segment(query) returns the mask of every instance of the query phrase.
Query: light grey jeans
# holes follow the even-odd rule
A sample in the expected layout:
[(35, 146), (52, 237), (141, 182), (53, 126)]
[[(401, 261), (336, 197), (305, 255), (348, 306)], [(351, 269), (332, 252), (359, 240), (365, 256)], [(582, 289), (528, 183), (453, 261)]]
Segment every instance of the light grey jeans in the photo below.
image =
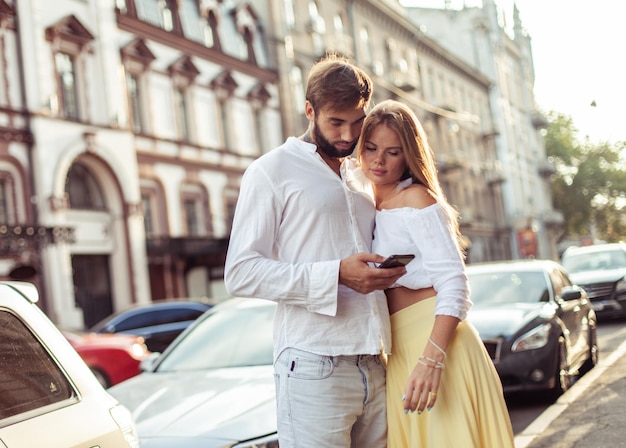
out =
[(323, 356), (288, 347), (280, 354), (274, 365), (276, 386), (278, 431), (280, 448), (330, 447), (335, 448), (349, 447), (357, 448), (385, 448), (387, 443), (386, 398), (385, 368), (379, 355)]

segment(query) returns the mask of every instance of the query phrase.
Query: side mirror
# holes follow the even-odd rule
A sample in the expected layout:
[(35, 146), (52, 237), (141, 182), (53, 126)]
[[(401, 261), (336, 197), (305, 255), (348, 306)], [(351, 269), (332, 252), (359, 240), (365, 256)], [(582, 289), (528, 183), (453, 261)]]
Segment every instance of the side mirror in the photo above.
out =
[(577, 300), (581, 298), (584, 294), (584, 290), (578, 286), (567, 286), (562, 289), (560, 294), (561, 298), (565, 301)]
[(157, 362), (158, 358), (162, 355), (158, 352), (152, 352), (149, 356), (141, 361), (139, 365), (139, 368), (141, 372), (153, 372), (155, 369)]

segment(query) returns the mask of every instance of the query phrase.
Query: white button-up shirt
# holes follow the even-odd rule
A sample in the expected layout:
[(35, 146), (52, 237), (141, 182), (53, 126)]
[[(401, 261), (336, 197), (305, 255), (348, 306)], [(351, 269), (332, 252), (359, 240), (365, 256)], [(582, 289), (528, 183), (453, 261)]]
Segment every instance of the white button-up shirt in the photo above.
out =
[(345, 160), (339, 177), (323, 160), (316, 151), (315, 145), (291, 137), (281, 146), (255, 160), (246, 171), (243, 177), (231, 234), (224, 275), (227, 290), (232, 296), (257, 297), (278, 302), (274, 330), (274, 357), (278, 356), (285, 348), (292, 347), (322, 355), (378, 354), (383, 344), (387, 353), (390, 348), (389, 315), (385, 295), (381, 290), (364, 295), (338, 283), (340, 260), (359, 252), (370, 252), (375, 215), (375, 208), (371, 197), (351, 185), (360, 182), (352, 176), (351, 161)]

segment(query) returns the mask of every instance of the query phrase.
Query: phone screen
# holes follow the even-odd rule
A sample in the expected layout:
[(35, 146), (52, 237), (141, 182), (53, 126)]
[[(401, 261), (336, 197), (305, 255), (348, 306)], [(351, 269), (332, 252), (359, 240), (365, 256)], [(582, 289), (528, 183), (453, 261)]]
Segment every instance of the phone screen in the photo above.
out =
[(402, 255), (391, 255), (378, 265), (379, 268), (390, 268), (395, 267), (404, 266), (410, 262), (415, 256), (412, 254), (406, 254)]

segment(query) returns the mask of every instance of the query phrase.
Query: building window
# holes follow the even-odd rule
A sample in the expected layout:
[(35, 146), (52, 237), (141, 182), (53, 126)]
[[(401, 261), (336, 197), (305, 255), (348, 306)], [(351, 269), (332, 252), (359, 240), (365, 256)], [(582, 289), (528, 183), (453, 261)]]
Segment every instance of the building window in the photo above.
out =
[[(168, 234), (168, 220), (165, 196), (162, 185), (152, 178), (140, 177), (140, 184), (142, 211), (144, 218), (144, 228), (147, 237), (151, 237)], [(151, 172), (152, 168), (140, 165), (140, 171), (145, 173), (146, 171)]]
[(154, 198), (152, 194), (142, 192), (141, 196), (141, 200), (143, 212), (144, 222), (144, 228), (146, 236), (151, 236), (155, 234), (154, 217), (154, 209), (153, 204)]
[(164, 30), (169, 31), (173, 30), (174, 26), (173, 25), (173, 15), (172, 11), (169, 7), (166, 0), (158, 0), (158, 6), (160, 13), (162, 26)]
[(324, 19), (319, 13), (319, 9), (315, 1), (311, 0), (308, 5), (310, 20), (310, 31), (313, 47), (314, 54), (322, 54), (325, 50), (323, 38), (326, 32), (326, 28)]
[(208, 194), (200, 185), (186, 184), (182, 190), (182, 205), (184, 216), (183, 216), (186, 234), (189, 236), (204, 236), (212, 233), (212, 225), (209, 212), (209, 205)]
[(144, 131), (142, 107), (142, 95), (139, 76), (134, 74), (129, 74), (127, 77), (127, 88), (129, 97), (129, 101), (131, 117), (131, 127), (135, 133), (140, 133)]
[(174, 88), (174, 96), (176, 116), (177, 124), (178, 124), (179, 136), (183, 141), (190, 141), (190, 126), (188, 118), (186, 89), (180, 87)]
[(290, 79), (294, 98), (295, 108), (298, 112), (304, 112), (305, 108), (305, 90), (303, 81), (302, 70), (299, 66), (292, 66), (290, 74)]
[(198, 76), (200, 72), (194, 64), (190, 56), (183, 56), (173, 63), (168, 69), (173, 85), (173, 94), (175, 118), (179, 136), (180, 139), (188, 142), (192, 140), (192, 134), (193, 130), (191, 120), (194, 115), (190, 115), (191, 107), (190, 103), (194, 98), (190, 94), (190, 90), (193, 85), (194, 79)]
[(292, 30), (296, 27), (296, 21), (294, 9), (294, 3), (293, 5), (294, 0), (283, 0), (284, 9), (285, 15), (285, 22), (287, 29)]
[(204, 45), (210, 48), (214, 48), (217, 50), (221, 50), (221, 44), (218, 31), (218, 25), (220, 16), (219, 5), (217, 1), (210, 2), (208, 1), (196, 0), (198, 10), (202, 21), (203, 41)]
[(201, 216), (199, 212), (200, 206), (201, 206), (196, 199), (192, 198), (188, 198), (184, 200), (183, 205), (185, 216), (185, 220), (187, 235), (192, 236), (200, 236), (200, 228), (199, 221)]
[(384, 62), (386, 71), (388, 73), (393, 73), (393, 69), (396, 65), (395, 60), (396, 45), (394, 39), (388, 39), (385, 43), (385, 58)]
[(228, 200), (226, 203), (226, 215), (228, 232), (230, 235), (230, 230), (232, 229), (232, 225), (236, 208), (236, 200)]
[(340, 14), (336, 14), (333, 18), (335, 33), (336, 42), (335, 43), (337, 50), (347, 55), (353, 53), (352, 46), (352, 42), (350, 37), (346, 32), (343, 18)]
[(83, 119), (88, 119), (88, 99), (86, 94), (88, 90), (85, 84), (89, 77), (85, 74), (86, 60), (89, 54), (86, 50), (94, 37), (75, 16), (69, 15), (45, 29), (45, 35), (54, 53), (54, 66), (57, 82), (57, 94), (50, 99), (51, 110), (63, 117), (74, 120)]
[(9, 194), (9, 181), (5, 178), (0, 177), (0, 224), (9, 224), (10, 222), (9, 203), (10, 199)]
[(79, 110), (76, 81), (76, 67), (74, 57), (65, 53), (57, 53), (55, 57), (57, 74), (60, 88), (60, 112), (63, 117), (76, 120), (79, 119)]
[(133, 131), (137, 133), (145, 133), (149, 131), (148, 124), (147, 115), (149, 99), (145, 93), (146, 74), (151, 64), (156, 58), (142, 39), (135, 39), (121, 49), (122, 59), (126, 75), (126, 86), (128, 98), (128, 105), (130, 122), (130, 126)]
[(68, 196), (70, 207), (75, 209), (96, 210), (106, 210), (106, 203), (101, 189), (99, 183), (88, 168), (80, 163), (75, 163), (71, 168), (68, 174), (66, 181), (65, 191)]
[(204, 43), (206, 47), (211, 48), (215, 46), (215, 31), (213, 27), (208, 23), (204, 23), (203, 26), (203, 37)]
[(223, 133), (222, 140), (225, 150), (234, 149), (232, 145), (235, 141), (235, 134), (238, 130), (234, 121), (230, 119), (231, 115), (231, 99), (235, 91), (239, 86), (229, 71), (223, 71), (211, 81), (210, 86), (214, 90), (219, 117), (221, 121), (220, 125)]

